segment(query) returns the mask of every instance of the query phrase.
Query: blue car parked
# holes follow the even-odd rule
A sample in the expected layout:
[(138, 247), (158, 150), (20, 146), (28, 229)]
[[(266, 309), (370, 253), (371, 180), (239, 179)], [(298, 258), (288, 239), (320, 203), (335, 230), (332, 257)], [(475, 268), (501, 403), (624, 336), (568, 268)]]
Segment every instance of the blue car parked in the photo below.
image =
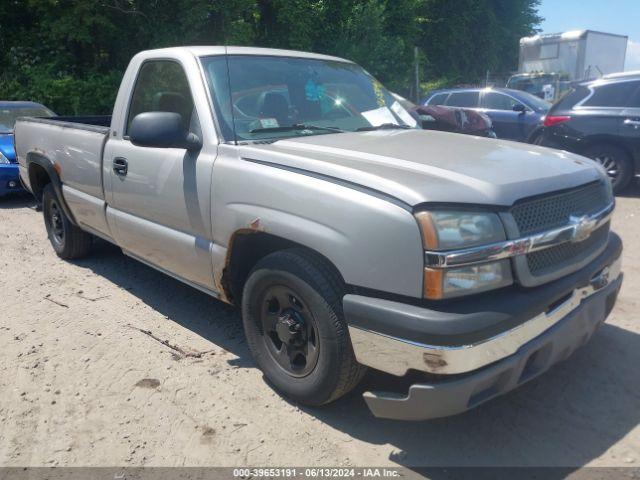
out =
[(10, 193), (23, 191), (19, 178), (19, 170), (14, 148), (13, 133), (14, 126), (16, 119), (23, 116), (50, 117), (55, 115), (52, 111), (40, 104), (32, 102), (18, 101), (0, 101), (0, 197)]
[(488, 115), (493, 123), (493, 128), (498, 138), (527, 142), (536, 141), (533, 137), (540, 132), (539, 128), (542, 124), (542, 120), (551, 106), (551, 104), (535, 96), (523, 91), (500, 88), (461, 88), (461, 89), (435, 90), (423, 101), (423, 105), (442, 105), (475, 109)]

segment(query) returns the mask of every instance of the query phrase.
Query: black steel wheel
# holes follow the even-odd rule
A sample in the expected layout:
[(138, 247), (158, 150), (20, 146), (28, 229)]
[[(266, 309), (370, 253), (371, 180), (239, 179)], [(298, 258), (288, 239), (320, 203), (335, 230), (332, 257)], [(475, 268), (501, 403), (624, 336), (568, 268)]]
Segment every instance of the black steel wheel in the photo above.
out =
[(285, 285), (273, 285), (264, 291), (262, 301), (262, 308), (260, 313), (262, 330), (262, 338), (265, 343), (265, 347), (276, 363), (288, 374), (295, 377), (303, 377), (312, 372), (316, 366), (319, 354), (319, 344), (320, 340), (316, 322), (311, 312), (301, 299), (300, 295)]
[(63, 214), (59, 205), (56, 199), (52, 199), (49, 205), (50, 212), (48, 216), (48, 221), (52, 239), (56, 244), (60, 245), (64, 243), (64, 228), (62, 216)]
[(342, 309), (342, 298), (344, 294), (344, 283), (333, 267), (322, 257), (302, 249), (292, 249), (273, 253), (260, 260), (250, 273), (244, 286), (242, 300), (242, 311), (243, 323), (249, 348), (256, 362), (270, 383), (287, 397), (308, 405), (319, 405), (331, 402), (345, 394), (355, 387), (366, 371), (355, 359)]
[(49, 184), (44, 187), (42, 200), (44, 221), (48, 236), (51, 244), (58, 256), (64, 259), (69, 259), (78, 258), (84, 256), (89, 252), (92, 240), (91, 235), (83, 231), (78, 227), (72, 224), (66, 215), (52, 185)]

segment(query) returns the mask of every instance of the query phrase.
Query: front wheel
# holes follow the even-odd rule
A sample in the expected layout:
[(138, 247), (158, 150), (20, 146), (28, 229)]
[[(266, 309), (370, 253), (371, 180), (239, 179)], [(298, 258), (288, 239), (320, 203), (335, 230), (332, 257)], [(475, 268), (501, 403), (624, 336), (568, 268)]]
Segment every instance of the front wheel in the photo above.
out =
[(293, 249), (273, 253), (261, 260), (252, 271), (244, 286), (242, 304), (243, 322), (249, 348), (259, 367), (270, 382), (286, 396), (307, 405), (319, 405), (328, 403), (344, 395), (356, 386), (367, 369), (356, 362), (342, 311), (343, 284), (341, 279), (323, 259), (303, 250)]
[(49, 184), (44, 187), (43, 194), (42, 205), (45, 224), (49, 240), (52, 246), (59, 257), (65, 259), (71, 259), (83, 257), (88, 253), (90, 248), (92, 239), (90, 235), (71, 223), (62, 208), (59, 200), (52, 185)]

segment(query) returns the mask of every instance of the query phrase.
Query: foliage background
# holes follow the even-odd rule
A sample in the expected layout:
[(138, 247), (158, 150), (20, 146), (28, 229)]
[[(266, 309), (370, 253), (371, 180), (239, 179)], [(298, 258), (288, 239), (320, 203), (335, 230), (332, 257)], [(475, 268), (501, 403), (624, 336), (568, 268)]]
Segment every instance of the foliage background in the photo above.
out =
[(336, 55), (356, 61), (394, 91), (410, 95), (413, 76), (413, 46), (420, 48), (421, 78), (428, 85), (447, 85), (479, 82), (487, 72), (508, 72), (517, 68), (518, 38), (535, 32), (541, 20), (537, 14), (538, 0), (1, 0), (0, 5), (0, 99), (33, 100), (43, 103), (60, 114), (110, 114), (121, 76), (131, 56), (140, 50), (180, 45), (209, 44), (247, 45), (305, 50)]

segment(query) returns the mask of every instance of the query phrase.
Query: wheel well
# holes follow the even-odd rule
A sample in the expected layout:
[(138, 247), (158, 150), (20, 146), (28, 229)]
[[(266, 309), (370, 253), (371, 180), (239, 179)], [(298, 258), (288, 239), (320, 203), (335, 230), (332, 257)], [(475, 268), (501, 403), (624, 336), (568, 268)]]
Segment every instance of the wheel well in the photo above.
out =
[(51, 179), (45, 168), (35, 163), (30, 163), (28, 172), (30, 185), (33, 194), (36, 198), (38, 202), (42, 202), (42, 196), (44, 188), (47, 184), (51, 183)]
[(320, 258), (325, 262), (342, 278), (338, 270), (332, 262), (318, 252), (293, 241), (268, 233), (251, 230), (235, 232), (230, 243), (226, 264), (221, 280), (221, 284), (227, 300), (231, 303), (239, 305), (241, 300), (243, 287), (252, 269), (261, 259), (274, 252), (293, 248), (306, 250), (307, 252)]

